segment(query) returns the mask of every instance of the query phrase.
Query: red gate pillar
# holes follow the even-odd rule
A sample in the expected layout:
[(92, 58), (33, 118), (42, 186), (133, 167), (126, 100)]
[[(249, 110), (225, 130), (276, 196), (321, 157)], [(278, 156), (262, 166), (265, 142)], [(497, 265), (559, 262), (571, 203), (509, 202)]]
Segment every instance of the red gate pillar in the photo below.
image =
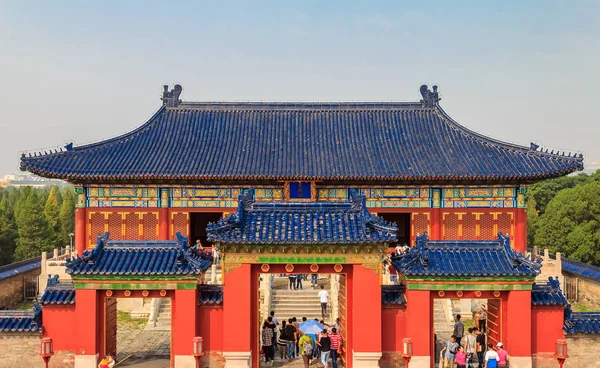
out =
[(253, 334), (258, 334), (258, 330), (252, 331), (251, 324), (253, 319), (259, 317), (253, 313), (247, 313), (254, 310), (258, 307), (252, 305), (252, 283), (256, 281), (253, 277), (250, 264), (244, 264), (239, 267), (223, 272), (223, 355), (226, 360), (226, 366), (234, 368), (243, 367), (257, 367), (252, 362), (252, 352), (254, 348), (254, 354), (258, 354), (258, 347), (253, 347), (251, 342)]
[(68, 337), (77, 342), (77, 348), (74, 361), (76, 368), (83, 367), (96, 367), (98, 363), (97, 359), (99, 354), (103, 353), (101, 350), (104, 344), (104, 332), (103, 319), (104, 313), (102, 299), (96, 290), (90, 290), (78, 289), (76, 292), (75, 318), (71, 323), (76, 323), (76, 336)]
[(515, 211), (515, 237), (514, 241), (513, 248), (517, 251), (525, 253), (527, 246), (527, 216), (524, 208), (517, 208)]
[(515, 362), (515, 366), (522, 367), (532, 367), (532, 362), (531, 358), (532, 352), (532, 336), (531, 327), (532, 319), (531, 312), (532, 308), (531, 303), (531, 290), (514, 290), (508, 292), (506, 315), (506, 327), (503, 337), (506, 341), (502, 341), (506, 350), (510, 352), (511, 365)]
[(431, 292), (428, 290), (413, 290), (407, 289), (406, 294), (407, 301), (406, 308), (406, 330), (404, 336), (408, 338), (412, 338), (413, 344), (413, 356), (410, 362), (410, 368), (423, 368), (432, 366), (433, 360), (431, 354), (432, 350), (433, 334)]
[(368, 269), (361, 265), (353, 265), (353, 283), (352, 324), (352, 351), (347, 352), (352, 355), (351, 361), (353, 362), (352, 367), (368, 368), (373, 367), (379, 367), (379, 361), (382, 355), (381, 330), (381, 296), (380, 275), (371, 269)]
[(86, 208), (77, 208), (75, 211), (75, 240), (74, 238), (75, 244), (75, 249), (78, 256), (82, 256), (83, 252), (86, 248)]
[(168, 219), (169, 215), (168, 208), (160, 208), (159, 211), (159, 240), (169, 240), (169, 223)]
[(175, 290), (175, 296), (172, 301), (172, 329), (171, 333), (172, 345), (172, 355), (175, 367), (195, 367), (195, 359), (193, 355), (193, 338), (197, 336), (198, 329), (197, 322), (197, 315), (198, 295), (197, 288), (191, 289)]

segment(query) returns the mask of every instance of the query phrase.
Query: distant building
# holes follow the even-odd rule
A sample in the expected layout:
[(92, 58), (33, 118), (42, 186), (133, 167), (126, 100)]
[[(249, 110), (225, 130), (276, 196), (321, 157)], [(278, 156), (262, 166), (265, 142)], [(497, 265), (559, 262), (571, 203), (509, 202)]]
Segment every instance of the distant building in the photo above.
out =
[(10, 174), (6, 174), (0, 181), (0, 187), (4, 188), (9, 186), (16, 187), (30, 186), (35, 187), (42, 187), (50, 185), (56, 185), (61, 186), (68, 185), (68, 183), (64, 181), (60, 180), (50, 179), (43, 178), (36, 175), (28, 174), (16, 175)]

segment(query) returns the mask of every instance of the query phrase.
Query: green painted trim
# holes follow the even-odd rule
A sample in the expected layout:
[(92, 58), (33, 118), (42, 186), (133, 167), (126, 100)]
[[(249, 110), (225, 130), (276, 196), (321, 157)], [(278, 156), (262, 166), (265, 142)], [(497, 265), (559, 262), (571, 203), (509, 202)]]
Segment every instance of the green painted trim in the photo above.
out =
[(294, 264), (314, 264), (312, 263), (321, 264), (341, 264), (346, 263), (346, 257), (303, 257), (294, 256), (286, 257), (278, 256), (280, 257), (267, 257), (269, 256), (261, 257), (257, 257), (258, 263), (283, 264), (291, 263)]
[(130, 284), (118, 283), (114, 284), (109, 282), (107, 283), (92, 283), (74, 282), (74, 289), (103, 290), (192, 290), (197, 288), (198, 284), (194, 281), (189, 283), (170, 283), (152, 284), (153, 283), (143, 284), (134, 283)]
[(171, 280), (175, 281), (184, 280), (197, 280), (200, 275), (99, 275), (95, 274), (91, 275), (85, 275), (77, 274), (72, 276), (73, 281), (82, 280), (97, 280), (110, 282), (111, 281), (167, 281)]
[(407, 283), (407, 290), (432, 290), (436, 291), (441, 290), (446, 291), (450, 290), (475, 291), (500, 291), (523, 290), (532, 290), (532, 284), (465, 284), (455, 283), (433, 284), (415, 284)]
[(446, 277), (436, 276), (406, 276), (407, 281), (429, 281), (450, 282), (454, 281), (459, 282), (510, 282), (516, 281), (523, 282), (531, 282), (535, 281), (535, 277), (513, 276), (488, 277), (482, 276), (450, 276)]

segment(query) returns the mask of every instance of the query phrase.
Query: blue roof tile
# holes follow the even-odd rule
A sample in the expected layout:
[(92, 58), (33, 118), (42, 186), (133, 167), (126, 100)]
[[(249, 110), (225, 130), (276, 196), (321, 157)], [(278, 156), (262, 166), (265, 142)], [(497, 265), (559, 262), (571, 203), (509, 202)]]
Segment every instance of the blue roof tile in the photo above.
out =
[(382, 288), (382, 304), (387, 305), (401, 305), (406, 304), (405, 287), (404, 285), (383, 285)]
[(568, 273), (585, 278), (597, 281), (600, 281), (600, 267), (566, 258), (561, 258), (562, 267), (562, 271)]
[(35, 332), (42, 329), (42, 309), (39, 305), (35, 304), (32, 310), (10, 310), (0, 311), (0, 332)]
[(74, 286), (73, 282), (60, 282), (58, 279), (58, 274), (51, 278), (49, 274), (47, 286), (41, 298), (40, 299), (40, 303), (43, 305), (56, 304), (75, 305), (75, 293)]
[(18, 262), (1, 266), (0, 267), (0, 280), (12, 277), (21, 275), (24, 273), (37, 269), (41, 267), (41, 257), (37, 257), (28, 259)]
[(570, 334), (582, 333), (585, 334), (596, 334), (600, 333), (600, 312), (572, 312), (570, 303), (565, 309), (565, 317), (563, 330)]
[(502, 142), (474, 132), (458, 124), (437, 105), (428, 106), (418, 103), (183, 103), (175, 107), (163, 107), (144, 125), (124, 135), (92, 144), (75, 147), (69, 143), (65, 152), (45, 153), (31, 157), (21, 156), (21, 169), (43, 176), (74, 181), (177, 180), (249, 180), (260, 179), (283, 180), (370, 180), (494, 181), (536, 180), (563, 175), (583, 168), (583, 157), (541, 152), (536, 146), (526, 147)]
[(533, 305), (561, 305), (563, 306), (569, 304), (561, 289), (558, 280), (550, 277), (548, 283), (542, 284), (534, 283), (532, 289), (532, 297), (531, 297)]
[(199, 290), (199, 305), (219, 305), (223, 303), (223, 285), (200, 285)]
[(499, 239), (494, 241), (448, 240), (427, 240), (427, 232), (416, 238), (417, 245), (409, 249), (404, 255), (392, 257), (392, 264), (400, 272), (408, 276), (439, 276), (443, 277), (460, 276), (492, 277), (513, 276), (531, 277), (539, 274), (541, 265), (526, 258), (522, 254), (515, 251), (511, 248), (508, 236), (499, 235)]
[(275, 202), (262, 203), (254, 201), (254, 190), (250, 189), (244, 194), (240, 195), (237, 212), (232, 214), (216, 223), (210, 223), (207, 228), (207, 236), (209, 241), (228, 244), (262, 244), (266, 245), (305, 244), (366, 244), (387, 243), (396, 241), (397, 226), (369, 213), (366, 208), (366, 197), (354, 189), (349, 190), (351, 202), (307, 202), (295, 203)]
[(207, 270), (212, 263), (212, 255), (202, 252), (197, 252), (189, 247), (186, 238), (177, 233), (178, 241), (108, 241), (109, 234), (107, 233), (103, 236), (98, 238), (98, 245), (91, 251), (85, 251), (81, 258), (69, 259), (66, 264), (67, 272), (72, 275), (117, 275), (122, 276), (145, 275), (197, 275)]

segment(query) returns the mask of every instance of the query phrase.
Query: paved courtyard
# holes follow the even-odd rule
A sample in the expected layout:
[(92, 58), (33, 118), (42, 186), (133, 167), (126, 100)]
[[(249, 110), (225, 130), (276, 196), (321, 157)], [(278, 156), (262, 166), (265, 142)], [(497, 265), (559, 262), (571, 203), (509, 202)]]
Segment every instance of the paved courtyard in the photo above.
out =
[[(163, 367), (164, 362), (166, 362), (165, 368), (169, 366), (170, 346), (170, 331), (147, 329), (147, 319), (134, 320), (128, 317), (128, 314), (120, 312), (117, 327), (117, 361), (124, 361), (119, 366), (158, 368)], [(140, 365), (143, 360), (144, 365)]]

